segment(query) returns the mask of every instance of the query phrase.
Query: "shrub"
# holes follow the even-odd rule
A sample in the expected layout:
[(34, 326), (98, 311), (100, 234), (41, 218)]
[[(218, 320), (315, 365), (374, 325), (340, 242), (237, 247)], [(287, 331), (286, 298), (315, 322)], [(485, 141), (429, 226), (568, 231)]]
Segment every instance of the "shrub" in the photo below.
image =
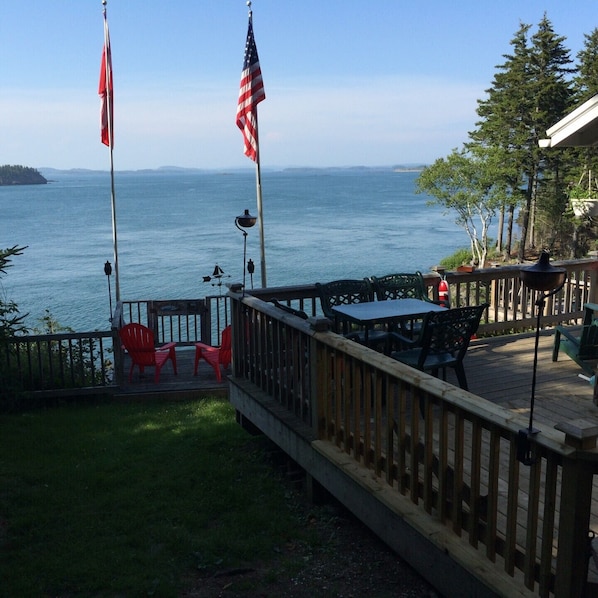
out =
[(461, 248), (451, 255), (444, 258), (440, 261), (440, 265), (444, 266), (448, 270), (454, 270), (460, 266), (464, 264), (470, 264), (473, 258), (472, 253), (469, 249)]

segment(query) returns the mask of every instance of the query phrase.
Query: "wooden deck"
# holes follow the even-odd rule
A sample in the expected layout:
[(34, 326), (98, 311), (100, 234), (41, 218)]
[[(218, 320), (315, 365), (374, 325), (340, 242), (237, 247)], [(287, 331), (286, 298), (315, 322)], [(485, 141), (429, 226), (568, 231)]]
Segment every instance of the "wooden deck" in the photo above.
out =
[[(508, 409), (529, 417), (535, 337), (534, 333), (522, 335), (504, 336), (473, 340), (464, 362), (470, 391)], [(557, 363), (552, 361), (554, 331), (548, 330), (540, 333), (534, 411), (534, 425), (551, 427), (560, 422), (583, 418), (598, 424), (598, 408), (593, 403), (593, 390), (589, 383), (577, 376), (582, 373), (582, 369), (561, 350)]]
[[(465, 366), (470, 392), (520, 414), (526, 422), (529, 416), (534, 352), (535, 333), (478, 339), (472, 341), (465, 362)], [(551, 362), (554, 332), (549, 329), (540, 334), (534, 416), (534, 427), (547, 430), (562, 422), (583, 419), (598, 424), (598, 409), (593, 402), (593, 390), (588, 382), (580, 378), (581, 368), (562, 352), (558, 362)], [(219, 384), (212, 369), (202, 360), (198, 376), (193, 376), (194, 348), (178, 347), (177, 352), (178, 375), (174, 375), (170, 363), (163, 367), (160, 384), (153, 383), (153, 369), (149, 369), (142, 379), (135, 369), (132, 383), (126, 383), (118, 397), (136, 400), (156, 399), (185, 400), (208, 396), (228, 396), (228, 382), (225, 375)], [(507, 518), (507, 482), (501, 479), (498, 490), (498, 520)], [(523, 505), (517, 518), (517, 537), (522, 546), (527, 531), (526, 510)], [(594, 490), (590, 527), (598, 533), (598, 481)], [(598, 573), (593, 567), (589, 577), (595, 584), (598, 580)], [(447, 381), (457, 384), (453, 371), (448, 370)], [(528, 470), (524, 468), (521, 481), (522, 488), (527, 487), (525, 476)], [(482, 471), (482, 486), (485, 482), (485, 475)], [(124, 369), (128, 375), (128, 362)]]
[(125, 398), (148, 398), (191, 399), (203, 396), (228, 396), (228, 384), (225, 371), (221, 383), (216, 380), (215, 371), (203, 360), (199, 361), (198, 376), (193, 376), (193, 369), (195, 352), (194, 347), (183, 346), (176, 349), (178, 375), (174, 374), (172, 364), (168, 362), (162, 367), (159, 384), (154, 384), (154, 368), (147, 368), (144, 376), (140, 377), (138, 368), (134, 369), (132, 382), (128, 381), (130, 361), (127, 355), (125, 359), (125, 381), (116, 397)]
[[(529, 417), (535, 337), (534, 333), (477, 339), (471, 342), (465, 361), (465, 367), (470, 392), (521, 415), (526, 425)], [(543, 430), (554, 428), (557, 424), (581, 419), (598, 424), (598, 407), (593, 404), (593, 389), (587, 381), (579, 378), (582, 369), (562, 351), (558, 362), (552, 362), (553, 330), (541, 332), (539, 347), (533, 427)], [(194, 349), (190, 347), (177, 347), (178, 375), (174, 375), (170, 362), (163, 367), (159, 383), (155, 385), (153, 368), (148, 368), (143, 378), (135, 367), (132, 383), (128, 383), (128, 357), (125, 363), (125, 383), (116, 396), (120, 398), (141, 399), (189, 400), (209, 396), (228, 396), (227, 372), (223, 373), (223, 380), (219, 383), (212, 368), (202, 359), (197, 376), (193, 376)], [(453, 370), (449, 368), (447, 372), (447, 382), (458, 384)], [(594, 509), (595, 514), (594, 527), (598, 533), (598, 501)]]
[[(470, 391), (503, 407), (528, 416), (530, 403), (535, 334), (500, 336), (472, 341), (464, 363)], [(539, 345), (534, 422), (539, 426), (545, 425), (552, 427), (559, 422), (583, 418), (598, 424), (598, 408), (592, 403), (593, 391), (588, 382), (578, 377), (582, 370), (562, 351), (557, 362), (552, 362), (553, 331), (549, 329), (541, 333)], [(190, 347), (177, 347), (178, 375), (174, 375), (170, 362), (163, 367), (159, 384), (153, 383), (153, 368), (149, 368), (143, 377), (135, 370), (132, 383), (128, 382), (129, 361), (125, 362), (125, 382), (119, 395), (146, 395), (165, 394), (197, 396), (213, 394), (222, 395), (227, 393), (228, 385), (225, 375), (219, 384), (211, 367), (202, 359), (197, 376), (193, 376), (194, 349)], [(449, 369), (447, 373), (447, 381), (457, 384), (453, 371)]]

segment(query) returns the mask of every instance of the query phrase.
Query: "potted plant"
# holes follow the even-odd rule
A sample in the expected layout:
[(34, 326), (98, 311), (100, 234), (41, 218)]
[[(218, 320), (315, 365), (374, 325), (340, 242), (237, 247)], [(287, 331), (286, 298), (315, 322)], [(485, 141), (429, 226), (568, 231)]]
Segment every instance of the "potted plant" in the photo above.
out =
[(588, 168), (582, 175), (578, 183), (570, 185), (568, 192), (570, 202), (574, 213), (576, 217), (591, 217), (598, 216), (598, 191), (595, 180), (592, 179), (592, 172)]

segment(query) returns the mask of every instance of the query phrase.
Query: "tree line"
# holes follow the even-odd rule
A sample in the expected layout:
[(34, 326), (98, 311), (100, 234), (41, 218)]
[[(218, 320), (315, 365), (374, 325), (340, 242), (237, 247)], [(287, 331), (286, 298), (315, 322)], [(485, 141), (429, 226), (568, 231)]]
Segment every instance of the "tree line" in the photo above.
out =
[[(574, 109), (598, 93), (598, 27), (584, 37), (584, 44), (574, 60), (565, 44), (566, 38), (556, 33), (545, 13), (535, 32), (531, 25), (521, 23), (510, 43), (510, 52), (505, 54), (483, 99), (478, 99), (476, 112), (479, 119), (463, 145), (424, 169), (418, 179), (417, 189), (434, 197), (432, 201), (457, 214), (456, 221), (468, 234), (474, 263), (484, 264), (489, 251), (498, 251), (506, 259), (513, 257), (523, 263), (527, 254), (547, 248), (555, 257), (580, 258), (596, 246), (597, 228), (591, 217), (575, 217), (570, 203), (581, 183), (582, 195), (589, 196), (592, 190), (592, 170), (598, 174), (598, 152), (592, 148), (539, 148), (539, 140), (546, 137), (546, 131)], [(498, 216), (498, 239), (490, 240), (488, 233), (492, 220)]]
[(46, 184), (47, 180), (41, 175), (37, 169), (18, 165), (5, 165), (0, 167), (0, 186), (13, 185)]

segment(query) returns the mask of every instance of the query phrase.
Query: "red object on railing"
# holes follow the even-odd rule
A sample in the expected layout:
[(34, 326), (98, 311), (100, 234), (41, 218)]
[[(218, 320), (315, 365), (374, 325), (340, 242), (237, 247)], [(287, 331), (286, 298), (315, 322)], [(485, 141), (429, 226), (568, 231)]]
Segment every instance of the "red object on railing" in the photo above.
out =
[(447, 281), (443, 278), (438, 285), (438, 298), (439, 304), (446, 308), (450, 308), (450, 302), (449, 287)]

